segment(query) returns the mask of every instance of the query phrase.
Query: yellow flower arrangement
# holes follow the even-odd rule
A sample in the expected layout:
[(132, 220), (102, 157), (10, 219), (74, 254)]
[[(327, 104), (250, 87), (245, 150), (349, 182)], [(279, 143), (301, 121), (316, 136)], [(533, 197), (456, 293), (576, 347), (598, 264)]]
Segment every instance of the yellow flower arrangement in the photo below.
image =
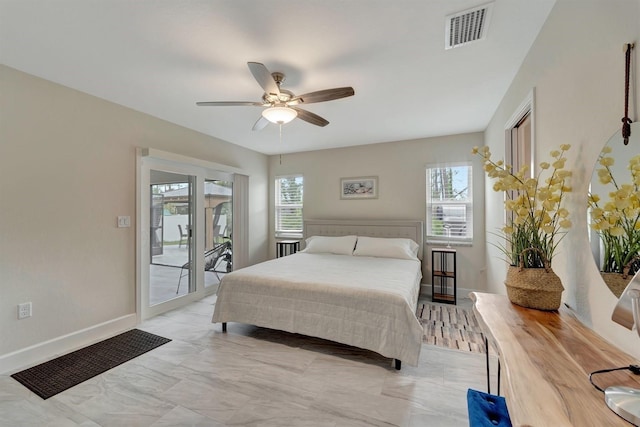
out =
[[(544, 162), (540, 163), (540, 171), (535, 179), (527, 175), (528, 169), (525, 165), (515, 174), (510, 166), (505, 165), (503, 161), (493, 161), (488, 147), (474, 147), (472, 153), (482, 156), (484, 169), (489, 178), (496, 179), (492, 190), (505, 192), (506, 198), (504, 203), (508, 214), (507, 222), (500, 235), (505, 237), (505, 243), (495, 244), (506, 256), (510, 265), (519, 265), (519, 256), (523, 253), (524, 266), (528, 268), (544, 267), (545, 259), (550, 266), (557, 245), (571, 225), (568, 210), (561, 206), (563, 196), (572, 189), (566, 184), (572, 173), (565, 169), (566, 158), (563, 154), (570, 149), (570, 144), (562, 144), (559, 150), (551, 150), (552, 163)], [(542, 184), (541, 175), (545, 171), (550, 174)], [(530, 248), (536, 249), (532, 251), (524, 251)]]
[(606, 185), (611, 184), (614, 190), (608, 193), (609, 199), (603, 202), (597, 194), (590, 194), (588, 201), (591, 212), (591, 228), (595, 230), (601, 238), (604, 249), (603, 264), (600, 271), (608, 273), (635, 273), (635, 269), (625, 272), (624, 269), (636, 261), (640, 253), (640, 155), (636, 155), (629, 160), (628, 168), (631, 176), (631, 183), (620, 184), (615, 180), (611, 168), (614, 164), (614, 158), (610, 156), (611, 147), (604, 147), (597, 162), (602, 167), (596, 170), (600, 183)]

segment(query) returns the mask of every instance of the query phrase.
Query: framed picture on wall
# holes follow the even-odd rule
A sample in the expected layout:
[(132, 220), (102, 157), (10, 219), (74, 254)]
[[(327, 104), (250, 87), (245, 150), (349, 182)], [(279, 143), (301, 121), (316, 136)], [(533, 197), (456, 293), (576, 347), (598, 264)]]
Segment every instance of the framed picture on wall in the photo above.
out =
[(342, 199), (374, 199), (378, 197), (378, 176), (370, 176), (368, 177), (361, 177), (341, 178), (340, 183), (341, 192), (339, 197)]

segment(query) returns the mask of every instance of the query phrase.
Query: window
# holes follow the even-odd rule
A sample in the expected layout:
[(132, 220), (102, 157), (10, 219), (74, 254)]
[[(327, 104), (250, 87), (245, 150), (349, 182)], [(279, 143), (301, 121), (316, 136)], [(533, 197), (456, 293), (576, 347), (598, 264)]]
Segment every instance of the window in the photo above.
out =
[(473, 238), (472, 163), (461, 163), (429, 166), (426, 170), (426, 207), (427, 241), (431, 243), (471, 243)]
[(301, 237), (303, 230), (303, 177), (300, 175), (286, 176), (276, 177), (275, 212), (275, 233), (276, 237)]
[[(534, 177), (535, 170), (534, 157), (534, 104), (535, 92), (532, 90), (511, 117), (505, 126), (505, 156), (504, 160), (506, 164), (511, 166), (513, 171), (518, 172), (524, 165), (529, 168), (528, 172), (526, 176)], [(505, 193), (505, 200), (508, 199), (514, 200), (518, 197), (517, 192), (511, 190)], [(505, 211), (505, 223), (510, 223), (513, 219), (513, 212)]]
[(525, 166), (529, 167), (529, 176), (533, 176), (532, 151), (532, 123), (530, 111), (528, 111), (512, 128), (507, 130), (505, 141), (505, 162), (512, 166), (514, 172), (519, 171), (521, 167)]
[(514, 171), (519, 171), (521, 167), (525, 165), (529, 167), (529, 174), (533, 177), (535, 168), (533, 155), (534, 151), (534, 130), (535, 110), (534, 112), (535, 100), (535, 91), (532, 90), (512, 115), (505, 126), (505, 155), (504, 160), (506, 164), (511, 165)]

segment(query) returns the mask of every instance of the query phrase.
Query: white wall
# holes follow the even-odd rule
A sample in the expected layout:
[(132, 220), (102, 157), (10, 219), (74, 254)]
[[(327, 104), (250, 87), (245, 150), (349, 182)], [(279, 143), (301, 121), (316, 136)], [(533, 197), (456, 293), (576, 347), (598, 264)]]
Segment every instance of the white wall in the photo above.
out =
[[(267, 176), (268, 164), (266, 156), (6, 67), (0, 66), (0, 238), (0, 356), (102, 324), (135, 313), (135, 228), (116, 228), (116, 217), (121, 214), (136, 218), (136, 147), (148, 147), (238, 168), (250, 175), (250, 262), (263, 261), (267, 255)], [(16, 304), (33, 301), (33, 317), (17, 321)]]
[[(566, 289), (563, 295), (564, 302), (576, 309), (583, 321), (594, 328), (600, 334), (636, 357), (640, 357), (640, 343), (638, 337), (610, 320), (610, 314), (617, 300), (601, 280), (589, 249), (586, 215), (588, 185), (599, 152), (612, 135), (620, 129), (623, 115), (624, 63), (623, 45), (635, 41), (635, 94), (632, 98), (638, 99), (640, 76), (638, 69), (640, 54), (640, 0), (559, 0), (550, 15), (485, 133), (485, 142), (497, 158), (504, 155), (504, 128), (508, 119), (533, 87), (536, 92), (536, 154), (536, 163), (549, 159), (549, 151), (564, 143), (573, 144), (568, 154), (567, 168), (573, 171), (572, 184), (574, 191), (566, 200), (574, 225), (560, 245), (552, 266), (562, 280)], [(490, 292), (505, 293), (503, 282), (507, 267), (493, 247), (487, 246), (487, 284)], [(502, 194), (491, 191), (491, 184), (487, 179), (486, 196), (487, 230), (500, 228), (502, 215)], [(633, 119), (638, 120), (637, 111)]]
[[(301, 173), (304, 177), (304, 219), (396, 219), (425, 220), (426, 200), (426, 166), (431, 163), (468, 161), (472, 159), (471, 147), (483, 144), (483, 133), (449, 136), (298, 153), (270, 157), (270, 209), (274, 206), (274, 181), (276, 176)], [(470, 247), (455, 247), (458, 251), (458, 287), (467, 289), (482, 290), (486, 289), (484, 272), (485, 248), (483, 187), (484, 183), (483, 171), (477, 166), (474, 170), (474, 245)], [(378, 199), (360, 200), (340, 200), (340, 177), (378, 176), (379, 194)], [(425, 245), (423, 268), (423, 283), (430, 284), (430, 247)], [(274, 224), (270, 223), (271, 242), (269, 250), (271, 257), (275, 256)]]

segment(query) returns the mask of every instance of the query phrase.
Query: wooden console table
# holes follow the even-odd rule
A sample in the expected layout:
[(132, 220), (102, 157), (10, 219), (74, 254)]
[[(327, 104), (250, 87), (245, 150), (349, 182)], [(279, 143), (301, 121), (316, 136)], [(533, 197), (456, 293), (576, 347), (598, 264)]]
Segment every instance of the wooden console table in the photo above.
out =
[[(627, 422), (610, 410), (605, 402), (603, 393), (595, 389), (589, 381), (589, 374), (597, 370), (639, 364), (637, 360), (612, 345), (580, 322), (570, 309), (563, 306), (559, 311), (549, 312), (528, 309), (512, 304), (506, 296), (473, 292), (470, 296), (474, 303), (474, 311), (484, 333), (497, 350), (501, 366), (501, 390), (506, 400), (513, 426), (630, 426)], [(617, 385), (640, 388), (640, 378), (629, 371), (625, 370), (595, 375), (592, 380), (602, 388)]]

